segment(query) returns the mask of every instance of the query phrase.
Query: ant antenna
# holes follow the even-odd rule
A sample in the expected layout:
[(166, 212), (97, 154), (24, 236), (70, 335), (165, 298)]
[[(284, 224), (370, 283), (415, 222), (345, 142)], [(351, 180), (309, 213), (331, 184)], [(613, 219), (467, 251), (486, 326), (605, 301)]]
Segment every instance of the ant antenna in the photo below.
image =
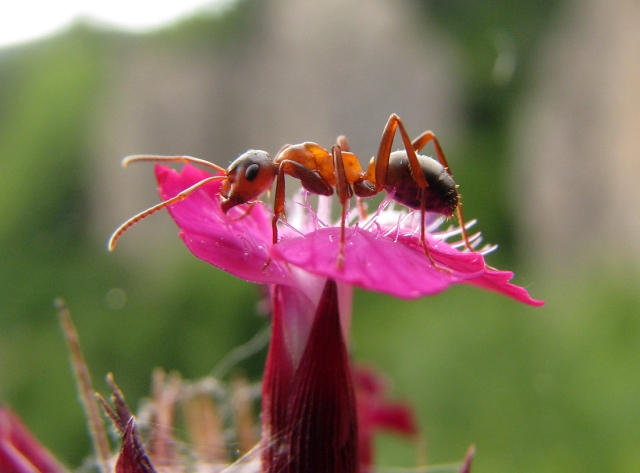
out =
[(132, 155), (124, 158), (122, 161), (122, 166), (126, 167), (133, 162), (189, 162), (211, 168), (226, 175), (227, 174), (227, 170), (213, 163), (202, 159), (189, 156), (167, 156), (145, 155)]
[[(212, 181), (226, 179), (226, 175), (224, 176), (214, 176), (203, 179), (190, 187), (184, 190), (175, 196), (160, 203), (132, 217), (125, 222), (113, 233), (108, 242), (107, 248), (110, 252), (114, 250), (117, 242), (124, 232), (143, 219), (175, 203), (183, 200), (205, 184)], [(135, 159), (139, 161), (143, 159)], [(127, 161), (131, 162), (132, 160)]]
[(202, 159), (189, 156), (170, 156), (148, 155), (132, 155), (122, 159), (122, 166), (127, 167), (130, 163), (137, 162), (188, 162), (201, 165), (215, 170), (219, 173), (225, 174), (222, 176), (214, 176), (203, 180), (184, 190), (172, 198), (164, 201), (136, 215), (125, 222), (113, 233), (108, 242), (108, 250), (113, 251), (118, 240), (127, 229), (143, 219), (175, 203), (183, 200), (203, 185), (214, 180), (226, 179), (227, 174), (227, 170), (211, 162)]

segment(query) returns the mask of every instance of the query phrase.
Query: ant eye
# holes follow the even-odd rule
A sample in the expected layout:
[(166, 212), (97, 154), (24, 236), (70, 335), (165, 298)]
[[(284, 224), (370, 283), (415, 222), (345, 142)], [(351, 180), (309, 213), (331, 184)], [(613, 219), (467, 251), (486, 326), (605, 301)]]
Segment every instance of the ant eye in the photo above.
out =
[(254, 180), (257, 176), (260, 169), (260, 166), (257, 164), (251, 164), (246, 168), (245, 172), (245, 176), (246, 180), (250, 182)]

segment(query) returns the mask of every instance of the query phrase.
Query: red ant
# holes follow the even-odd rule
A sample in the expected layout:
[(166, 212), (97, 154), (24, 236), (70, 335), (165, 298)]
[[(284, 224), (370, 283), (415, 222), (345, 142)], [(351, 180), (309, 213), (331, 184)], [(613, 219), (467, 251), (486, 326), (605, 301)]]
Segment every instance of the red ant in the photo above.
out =
[[(450, 217), (456, 211), (460, 223), (463, 239), (468, 249), (472, 250), (463, 219), (459, 194), (438, 140), (431, 131), (427, 131), (411, 141), (399, 117), (393, 113), (388, 120), (383, 132), (377, 156), (371, 159), (365, 173), (362, 168), (356, 155), (350, 152), (346, 137), (340, 136), (330, 153), (315, 143), (309, 142), (283, 146), (273, 160), (266, 151), (250, 150), (240, 156), (226, 169), (204, 160), (187, 156), (130, 156), (123, 161), (124, 166), (135, 161), (176, 162), (191, 162), (212, 168), (222, 174), (204, 179), (175, 196), (144, 211), (128, 220), (115, 231), (108, 243), (109, 250), (113, 250), (118, 239), (128, 228), (142, 219), (187, 197), (208, 182), (215, 180), (223, 180), (221, 190), (221, 208), (225, 213), (239, 204), (253, 204), (259, 196), (269, 189), (276, 179), (272, 226), (274, 245), (277, 241), (277, 222), (285, 213), (285, 174), (298, 179), (306, 190), (315, 194), (329, 196), (333, 194), (335, 186), (342, 207), (341, 236), (338, 265), (342, 265), (347, 202), (353, 194), (359, 197), (368, 197), (376, 195), (384, 189), (393, 193), (393, 200), (403, 205), (420, 211), (420, 240), (426, 254), (436, 267), (425, 240), (425, 212), (434, 212)], [(429, 141), (433, 141), (438, 160), (417, 154)], [(398, 128), (404, 145), (404, 150), (391, 152), (391, 147)]]

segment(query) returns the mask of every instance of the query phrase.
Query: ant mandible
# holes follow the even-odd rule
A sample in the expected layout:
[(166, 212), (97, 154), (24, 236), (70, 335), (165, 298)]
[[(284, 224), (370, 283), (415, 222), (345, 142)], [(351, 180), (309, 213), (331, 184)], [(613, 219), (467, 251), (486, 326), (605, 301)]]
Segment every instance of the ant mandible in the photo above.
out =
[[(466, 247), (472, 250), (462, 214), (460, 196), (437, 138), (431, 131), (426, 131), (411, 141), (401, 120), (395, 113), (389, 117), (383, 132), (377, 156), (371, 159), (365, 172), (362, 168), (356, 155), (350, 152), (346, 137), (340, 136), (330, 153), (316, 143), (308, 142), (284, 146), (273, 159), (266, 151), (250, 150), (237, 157), (226, 170), (210, 162), (189, 156), (131, 156), (123, 160), (123, 166), (140, 161), (167, 162), (190, 162), (211, 168), (222, 174), (204, 179), (176, 195), (142, 212), (123, 223), (111, 236), (108, 245), (110, 251), (114, 249), (117, 241), (126, 230), (145, 217), (184, 199), (211, 180), (222, 180), (221, 195), (221, 208), (225, 213), (239, 204), (252, 204), (276, 181), (272, 224), (273, 244), (277, 243), (277, 222), (285, 213), (285, 174), (297, 178), (306, 190), (315, 194), (329, 196), (333, 194), (335, 186), (342, 208), (340, 245), (337, 265), (342, 266), (345, 235), (347, 201), (354, 195), (361, 197), (371, 197), (385, 190), (393, 193), (393, 200), (403, 205), (420, 211), (420, 241), (433, 266), (437, 266), (430, 253), (425, 238), (425, 212), (439, 213), (449, 217), (456, 211)], [(418, 154), (429, 142), (433, 141), (438, 160)], [(390, 152), (398, 128), (404, 145), (404, 150)]]

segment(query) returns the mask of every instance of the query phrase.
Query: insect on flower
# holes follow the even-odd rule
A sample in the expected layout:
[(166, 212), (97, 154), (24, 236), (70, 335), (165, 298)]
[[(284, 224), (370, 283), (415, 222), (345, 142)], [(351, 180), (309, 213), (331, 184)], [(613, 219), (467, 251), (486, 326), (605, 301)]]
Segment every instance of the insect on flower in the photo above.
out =
[[(436, 265), (429, 251), (425, 238), (425, 216), (427, 212), (439, 213), (449, 217), (457, 212), (466, 248), (472, 250), (463, 219), (459, 192), (437, 138), (431, 131), (426, 131), (411, 141), (401, 120), (395, 113), (388, 120), (383, 132), (377, 156), (371, 159), (365, 173), (356, 155), (351, 152), (346, 137), (340, 136), (330, 152), (314, 142), (284, 145), (273, 159), (266, 151), (248, 150), (237, 158), (225, 169), (205, 160), (188, 156), (153, 156), (139, 155), (127, 157), (123, 161), (124, 167), (133, 162), (145, 161), (158, 162), (193, 162), (216, 170), (220, 174), (202, 180), (172, 197), (142, 212), (123, 223), (110, 238), (108, 245), (109, 250), (113, 250), (119, 237), (135, 223), (158, 211), (184, 199), (212, 180), (222, 180), (221, 193), (221, 209), (226, 213), (232, 208), (241, 204), (250, 204), (248, 212), (259, 197), (276, 181), (272, 225), (274, 245), (278, 241), (277, 221), (285, 215), (285, 176), (289, 175), (299, 180), (303, 187), (313, 194), (329, 196), (336, 192), (341, 202), (341, 233), (338, 266), (342, 265), (344, 248), (347, 205), (353, 194), (360, 198), (378, 195), (383, 189), (393, 194), (393, 200), (407, 207), (421, 211), (420, 241), (432, 264)], [(438, 160), (418, 154), (432, 140)], [(398, 128), (405, 150), (390, 152)]]

